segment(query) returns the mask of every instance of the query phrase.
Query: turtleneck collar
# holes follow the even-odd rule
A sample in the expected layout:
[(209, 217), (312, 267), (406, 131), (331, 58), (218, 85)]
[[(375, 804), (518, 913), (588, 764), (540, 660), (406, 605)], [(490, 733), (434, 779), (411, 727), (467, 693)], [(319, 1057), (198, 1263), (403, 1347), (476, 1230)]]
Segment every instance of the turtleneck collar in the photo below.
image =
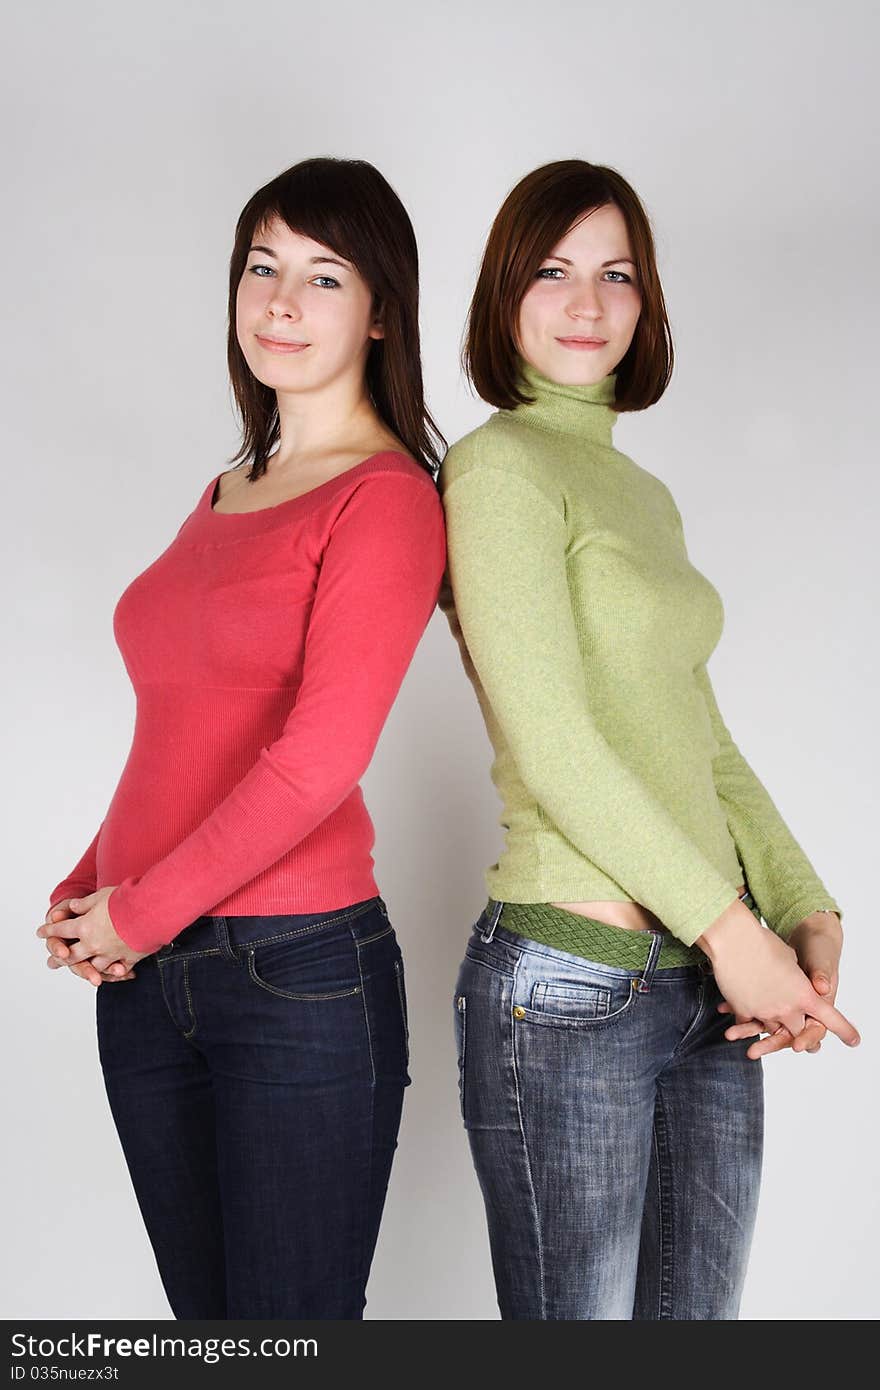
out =
[(534, 398), (532, 403), (515, 405), (513, 412), (518, 418), (542, 428), (582, 437), (598, 444), (612, 446), (612, 429), (617, 417), (613, 404), (615, 397), (616, 373), (611, 373), (597, 383), (588, 385), (567, 385), (556, 382), (544, 376), (529, 362), (520, 356), (518, 360), (520, 374), (526, 393)]

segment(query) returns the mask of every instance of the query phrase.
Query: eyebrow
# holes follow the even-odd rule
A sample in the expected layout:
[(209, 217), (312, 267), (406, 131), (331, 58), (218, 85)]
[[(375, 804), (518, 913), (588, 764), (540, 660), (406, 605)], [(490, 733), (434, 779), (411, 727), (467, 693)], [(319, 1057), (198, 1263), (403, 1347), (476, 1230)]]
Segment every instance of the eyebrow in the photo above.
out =
[[(337, 265), (345, 269), (351, 269), (349, 263), (331, 256), (313, 256), (308, 259), (310, 264), (329, 263)], [(249, 253), (254, 252), (263, 254), (277, 260), (277, 254), (269, 247), (262, 245), (252, 245), (249, 249)]]
[[(601, 268), (605, 268), (616, 264), (627, 263), (636, 266), (636, 262), (632, 258), (626, 257), (620, 257), (601, 263)], [(573, 265), (572, 261), (564, 257), (553, 255), (549, 255), (544, 259), (552, 259), (557, 260), (569, 266)]]

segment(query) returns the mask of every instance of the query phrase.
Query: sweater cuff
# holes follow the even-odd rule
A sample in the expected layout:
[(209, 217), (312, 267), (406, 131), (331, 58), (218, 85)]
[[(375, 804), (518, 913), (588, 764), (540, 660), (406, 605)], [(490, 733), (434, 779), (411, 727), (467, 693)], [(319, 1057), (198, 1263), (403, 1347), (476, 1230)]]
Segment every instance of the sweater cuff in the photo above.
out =
[(797, 899), (773, 922), (768, 924), (773, 932), (787, 942), (796, 926), (806, 917), (820, 909), (828, 908), (834, 911), (842, 921), (843, 912), (831, 897), (818, 896), (814, 894)]
[(699, 912), (689, 916), (681, 926), (669, 927), (674, 934), (684, 945), (691, 946), (696, 945), (698, 939), (738, 898), (737, 888), (732, 885), (727, 885), (709, 900), (705, 902)]
[(115, 888), (108, 898), (106, 906), (115, 932), (134, 952), (149, 954), (153, 953), (173, 939), (175, 932), (163, 932), (156, 922), (141, 921), (137, 905), (137, 878), (128, 878)]
[(89, 896), (97, 891), (94, 883), (71, 881), (58, 886), (50, 896), (48, 911), (64, 900)]

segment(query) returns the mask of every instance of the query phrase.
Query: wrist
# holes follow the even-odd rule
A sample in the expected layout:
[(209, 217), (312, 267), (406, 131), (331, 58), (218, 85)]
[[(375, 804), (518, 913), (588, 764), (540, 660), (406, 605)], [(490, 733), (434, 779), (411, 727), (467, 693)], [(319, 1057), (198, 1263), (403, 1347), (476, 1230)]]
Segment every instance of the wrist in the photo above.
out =
[(789, 934), (788, 939), (789, 943), (793, 943), (794, 939), (815, 934), (824, 934), (836, 939), (842, 939), (842, 923), (836, 912), (823, 910), (818, 910), (809, 914), (796, 923)]
[(744, 937), (749, 933), (761, 932), (765, 930), (757, 920), (753, 912), (738, 898), (716, 921), (712, 923), (694, 943), (703, 951), (710, 961), (714, 963), (733, 946), (741, 947)]

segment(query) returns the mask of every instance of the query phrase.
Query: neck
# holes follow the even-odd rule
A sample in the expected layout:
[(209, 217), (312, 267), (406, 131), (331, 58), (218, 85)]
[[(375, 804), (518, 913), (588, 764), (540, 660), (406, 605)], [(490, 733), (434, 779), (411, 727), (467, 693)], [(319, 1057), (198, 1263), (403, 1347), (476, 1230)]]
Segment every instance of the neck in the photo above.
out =
[(296, 469), (305, 462), (346, 450), (353, 440), (357, 443), (365, 434), (374, 433), (379, 418), (369, 398), (362, 371), (351, 370), (316, 388), (286, 391), (276, 387), (279, 421), (279, 444), (272, 456), (274, 471), (290, 468)]
[(570, 385), (557, 382), (543, 375), (526, 359), (519, 357), (520, 377), (524, 394), (532, 398), (530, 403), (517, 405), (513, 413), (526, 422), (542, 428), (582, 437), (596, 443), (612, 446), (612, 429), (617, 417), (614, 408), (616, 373), (611, 373), (597, 383), (585, 385)]

